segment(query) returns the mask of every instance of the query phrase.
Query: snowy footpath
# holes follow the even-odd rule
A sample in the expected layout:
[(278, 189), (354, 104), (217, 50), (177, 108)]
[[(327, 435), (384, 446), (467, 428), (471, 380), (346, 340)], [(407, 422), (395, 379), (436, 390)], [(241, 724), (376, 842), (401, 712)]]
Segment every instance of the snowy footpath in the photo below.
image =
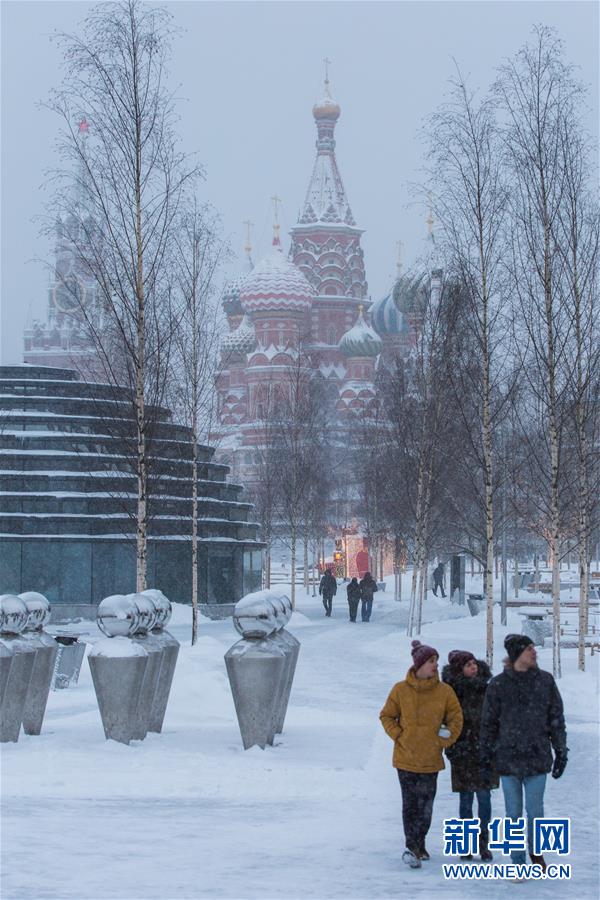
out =
[[(403, 845), (399, 784), (391, 763), (392, 747), (377, 718), (391, 685), (405, 676), (410, 662), (410, 642), (405, 633), (407, 602), (395, 603), (391, 594), (376, 594), (371, 623), (350, 624), (343, 589), (334, 600), (333, 617), (325, 619), (320, 601), (300, 594), (289, 629), (302, 644), (284, 732), (271, 749), (243, 751), (223, 660), (224, 653), (237, 638), (231, 623), (202, 620), (198, 646), (189, 647), (190, 609), (176, 606), (170, 629), (182, 645), (163, 733), (127, 747), (104, 739), (87, 660), (76, 688), (51, 694), (41, 737), (21, 736), (18, 744), (1, 745), (1, 799), (2, 900), (57, 898), (132, 900), (206, 898), (391, 898), (546, 897), (598, 898), (598, 781), (598, 657), (587, 654), (588, 672), (577, 673), (575, 650), (564, 650), (560, 688), (565, 702), (570, 754), (567, 770), (560, 780), (547, 779), (546, 816), (572, 817), (571, 882), (445, 882), (442, 871), (442, 819), (458, 814), (458, 796), (451, 793), (448, 767), (440, 776), (428, 846), (433, 858), (419, 870), (409, 870), (400, 862)], [(484, 656), (484, 619), (428, 596), (421, 639), (439, 649), (442, 664), (450, 649), (465, 648)], [(500, 671), (505, 633), (520, 630), (520, 617), (512, 613), (507, 630), (497, 625), (494, 673)], [(101, 638), (94, 624), (80, 623), (88, 642)], [(493, 793), (493, 815), (505, 815), (501, 791)], [(550, 650), (539, 651), (539, 666), (551, 670)]]

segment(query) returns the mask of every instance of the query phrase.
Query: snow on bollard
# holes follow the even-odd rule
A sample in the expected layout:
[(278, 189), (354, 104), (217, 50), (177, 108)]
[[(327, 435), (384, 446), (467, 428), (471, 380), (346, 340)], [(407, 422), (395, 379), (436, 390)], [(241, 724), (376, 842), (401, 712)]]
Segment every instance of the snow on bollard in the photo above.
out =
[(50, 604), (45, 596), (37, 592), (29, 591), (18, 595), (25, 604), (29, 615), (23, 635), (36, 650), (36, 654), (23, 713), (23, 727), (26, 734), (40, 735), (53, 675), (58, 646), (53, 636), (43, 630), (50, 617)]
[[(21, 632), (25, 629), (29, 616), (25, 603), (16, 595), (3, 594), (0, 598), (0, 645), (3, 649), (2, 656), (3, 662), (2, 671), (6, 675), (0, 711), (0, 742), (14, 742), (18, 741), (29, 685), (36, 655), (36, 651), (29, 641), (20, 637)], [(8, 667), (4, 661), (7, 658), (11, 659)]]
[(88, 657), (95, 691), (106, 738), (129, 744), (138, 725), (138, 706), (149, 655), (141, 644), (130, 639), (140, 626), (141, 616), (139, 607), (132, 601), (131, 596), (111, 595), (100, 603), (97, 614), (97, 625), (108, 638), (95, 644)]
[(263, 749), (268, 744), (272, 744), (278, 726), (283, 719), (291, 686), (290, 671), (292, 660), (290, 644), (278, 634), (288, 620), (286, 609), (291, 612), (291, 606), (284, 596), (272, 591), (260, 591), (246, 596), (237, 603), (233, 615), (234, 627), (243, 637), (226, 652), (225, 661), (235, 706), (244, 749), (248, 749), (256, 744)]
[(148, 731), (161, 733), (179, 652), (179, 642), (168, 632), (164, 630), (172, 615), (172, 609), (170, 601), (159, 589), (147, 589), (141, 593), (150, 597), (156, 609), (156, 618), (152, 633), (155, 640), (162, 649), (163, 657), (148, 726)]

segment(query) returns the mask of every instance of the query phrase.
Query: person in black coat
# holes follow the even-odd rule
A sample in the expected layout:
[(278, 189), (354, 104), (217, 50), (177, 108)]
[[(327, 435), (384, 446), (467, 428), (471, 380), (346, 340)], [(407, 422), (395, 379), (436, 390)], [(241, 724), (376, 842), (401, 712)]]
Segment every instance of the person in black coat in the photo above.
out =
[[(490, 783), (492, 764), (501, 777), (507, 816), (512, 819), (522, 818), (524, 792), (525, 798), (528, 843), (531, 860), (546, 869), (543, 856), (533, 854), (533, 820), (544, 816), (543, 800), (547, 773), (551, 771), (553, 778), (560, 778), (566, 768), (568, 751), (562, 699), (552, 674), (538, 668), (535, 648), (532, 639), (522, 634), (511, 634), (506, 637), (504, 645), (508, 655), (503, 673), (492, 679), (486, 692), (480, 732), (480, 756), (481, 772), (484, 783)], [(511, 856), (513, 863), (524, 864), (525, 851), (512, 851)]]
[(361, 590), (356, 577), (353, 577), (347, 587), (347, 596), (349, 607), (349, 617), (351, 622), (356, 622), (356, 618), (358, 605), (361, 595)]
[(371, 614), (374, 594), (378, 589), (377, 585), (372, 577), (370, 572), (367, 571), (359, 583), (361, 600), (361, 618), (363, 622), (369, 622)]
[(325, 609), (325, 615), (329, 617), (331, 616), (332, 608), (332, 601), (333, 597), (337, 592), (337, 582), (332, 573), (331, 569), (327, 569), (321, 579), (319, 587), (319, 593), (322, 597), (323, 605)]
[(443, 582), (444, 578), (444, 565), (440, 562), (437, 567), (433, 571), (433, 593), (436, 597), (438, 588), (440, 589), (442, 598), (446, 597), (444, 590)]
[[(488, 847), (489, 839), (489, 822), (491, 818), (491, 789), (499, 786), (498, 776), (494, 774), (485, 786), (482, 782), (479, 763), (479, 747), (480, 725), (486, 690), (491, 677), (491, 672), (486, 662), (479, 660), (470, 651), (456, 650), (449, 652), (448, 663), (442, 670), (442, 680), (451, 686), (457, 695), (463, 714), (463, 727), (457, 742), (445, 751), (451, 765), (452, 791), (459, 793), (459, 818), (464, 819), (473, 818), (473, 801), (476, 793), (480, 822), (479, 851), (482, 862), (493, 859)], [(472, 859), (471, 854), (461, 858)]]

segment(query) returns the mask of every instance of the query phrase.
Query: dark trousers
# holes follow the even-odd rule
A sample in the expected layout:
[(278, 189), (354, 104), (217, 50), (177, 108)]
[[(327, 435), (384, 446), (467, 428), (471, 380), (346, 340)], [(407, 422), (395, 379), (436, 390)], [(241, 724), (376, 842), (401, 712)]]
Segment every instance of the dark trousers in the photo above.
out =
[(436, 792), (438, 773), (415, 773), (397, 768), (402, 794), (402, 812), (406, 846), (413, 851), (423, 847), (425, 843), (425, 839), (431, 824), (433, 805)]
[(461, 791), (459, 794), (459, 817), (462, 819), (468, 819), (473, 818), (473, 805), (474, 795), (476, 792), (478, 805), (478, 816), (480, 820), (480, 829), (481, 833), (487, 832), (491, 816), (491, 791), (487, 789), (482, 789), (475, 792), (471, 791)]
[(443, 599), (446, 597), (443, 586), (443, 582), (435, 580), (434, 579), (433, 589), (433, 593), (436, 597), (437, 595), (437, 591), (438, 587), (441, 591), (441, 595)]
[(330, 616), (332, 611), (332, 596), (327, 595), (323, 595), (322, 601), (327, 616)]
[(362, 599), (361, 616), (363, 622), (368, 622), (370, 619), (372, 609), (373, 601), (372, 597), (369, 599)]
[(355, 599), (348, 599), (350, 621), (356, 622), (356, 618), (357, 614), (359, 598)]

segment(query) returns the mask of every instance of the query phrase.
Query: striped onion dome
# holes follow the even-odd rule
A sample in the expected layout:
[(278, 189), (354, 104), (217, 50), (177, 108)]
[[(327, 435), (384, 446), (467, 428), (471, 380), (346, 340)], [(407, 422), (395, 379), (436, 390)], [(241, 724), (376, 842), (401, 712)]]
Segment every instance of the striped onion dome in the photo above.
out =
[(314, 295), (314, 290), (298, 267), (283, 256), (281, 250), (274, 249), (242, 280), (240, 288), (240, 301), (245, 313), (272, 311), (293, 311), (304, 312), (310, 309)]
[(370, 311), (371, 322), (373, 327), (378, 334), (382, 336), (387, 335), (400, 334), (403, 330), (404, 323), (402, 313), (396, 305), (394, 297), (394, 288), (387, 294), (378, 300), (371, 306)]
[(221, 347), (224, 354), (247, 354), (253, 351), (256, 345), (256, 337), (254, 328), (250, 322), (247, 315), (245, 315), (237, 328), (226, 335), (222, 342)]
[(227, 283), (224, 289), (221, 302), (226, 315), (231, 316), (242, 315), (243, 312), (240, 301), (240, 285), (242, 278), (238, 277)]
[(342, 337), (339, 342), (338, 347), (343, 354), (348, 357), (375, 357), (382, 351), (382, 342), (379, 336), (364, 319), (362, 307), (360, 307), (359, 315), (353, 326)]

